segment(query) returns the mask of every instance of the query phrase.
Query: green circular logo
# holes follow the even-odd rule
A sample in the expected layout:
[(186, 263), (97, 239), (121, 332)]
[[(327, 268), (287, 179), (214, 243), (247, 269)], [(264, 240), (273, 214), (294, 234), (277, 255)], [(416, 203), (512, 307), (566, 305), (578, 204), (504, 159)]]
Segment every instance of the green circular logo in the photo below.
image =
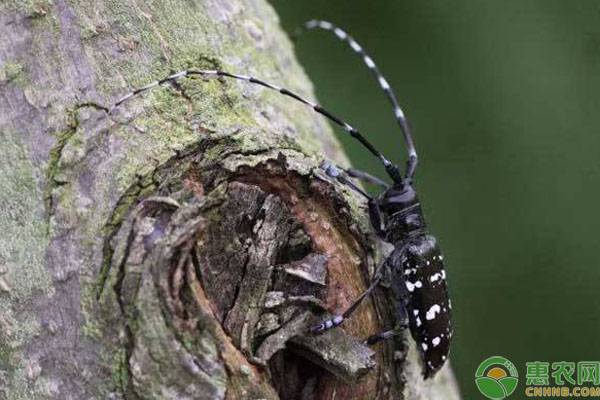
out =
[(518, 380), (518, 373), (516, 368), (512, 362), (505, 358), (500, 356), (493, 356), (481, 362), (475, 374), (475, 382), (480, 392), (489, 399), (496, 400), (501, 400), (506, 398), (514, 392), (517, 386)]

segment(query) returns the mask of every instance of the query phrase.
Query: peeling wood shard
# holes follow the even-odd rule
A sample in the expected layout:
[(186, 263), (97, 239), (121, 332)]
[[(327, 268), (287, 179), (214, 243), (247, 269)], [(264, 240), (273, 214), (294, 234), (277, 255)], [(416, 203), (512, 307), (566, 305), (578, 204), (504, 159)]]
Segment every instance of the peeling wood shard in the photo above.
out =
[(315, 336), (298, 336), (292, 339), (292, 349), (318, 365), (321, 365), (338, 377), (350, 384), (355, 383), (357, 377), (362, 377), (372, 369), (376, 365), (373, 359), (374, 351), (360, 343), (358, 339), (352, 336), (344, 334), (342, 330), (332, 330), (326, 334)]
[(310, 282), (325, 286), (326, 286), (327, 268), (327, 257), (321, 254), (309, 254), (306, 258), (283, 266), (283, 268), (287, 274), (293, 275)]
[[(242, 274), (242, 279), (236, 291), (237, 295), (233, 306), (229, 311), (225, 320), (224, 326), (231, 336), (238, 347), (249, 356), (253, 353), (251, 348), (254, 335), (254, 330), (258, 322), (264, 303), (266, 293), (271, 282), (271, 277), (278, 250), (282, 245), (281, 241), (288, 237), (291, 227), (291, 215), (280, 199), (272, 195), (267, 195), (255, 218), (250, 235), (247, 239), (247, 257)], [(253, 188), (246, 191), (259, 190)]]

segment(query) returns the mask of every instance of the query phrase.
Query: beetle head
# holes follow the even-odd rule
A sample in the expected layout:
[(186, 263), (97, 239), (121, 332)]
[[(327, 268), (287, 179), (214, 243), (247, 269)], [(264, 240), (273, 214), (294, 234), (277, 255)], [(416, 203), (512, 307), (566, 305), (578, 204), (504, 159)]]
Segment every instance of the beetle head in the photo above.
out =
[(407, 183), (402, 183), (398, 184), (395, 184), (382, 193), (380, 200), (380, 205), (382, 209), (386, 214), (391, 215), (409, 208), (418, 203), (418, 199), (417, 194), (411, 184)]

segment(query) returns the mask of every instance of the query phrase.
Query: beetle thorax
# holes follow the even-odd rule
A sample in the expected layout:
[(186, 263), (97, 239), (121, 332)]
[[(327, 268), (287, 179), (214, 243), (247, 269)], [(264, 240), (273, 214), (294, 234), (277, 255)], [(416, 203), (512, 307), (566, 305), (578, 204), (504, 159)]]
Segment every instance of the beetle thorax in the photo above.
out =
[(418, 198), (416, 193), (411, 185), (394, 185), (382, 194), (380, 206), (386, 220), (386, 236), (385, 240), (391, 243), (402, 241), (425, 233), (426, 225)]

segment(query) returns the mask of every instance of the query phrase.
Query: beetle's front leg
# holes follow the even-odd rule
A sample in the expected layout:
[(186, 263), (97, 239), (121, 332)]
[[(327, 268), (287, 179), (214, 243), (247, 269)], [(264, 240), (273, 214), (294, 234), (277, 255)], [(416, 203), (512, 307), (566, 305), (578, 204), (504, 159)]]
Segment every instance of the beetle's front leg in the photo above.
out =
[(384, 218), (377, 198), (374, 198), (357, 186), (343, 175), (342, 171), (355, 178), (366, 180), (371, 183), (379, 185), (387, 188), (388, 186), (385, 182), (362, 171), (351, 169), (342, 169), (327, 161), (322, 161), (320, 168), (329, 176), (337, 180), (354, 191), (367, 198), (370, 218), (372, 225), (376, 231), (377, 235), (383, 238), (386, 230)]
[(369, 215), (371, 223), (377, 234), (380, 238), (384, 238), (386, 229), (384, 220), (382, 212), (377, 198), (372, 198), (368, 200)]

